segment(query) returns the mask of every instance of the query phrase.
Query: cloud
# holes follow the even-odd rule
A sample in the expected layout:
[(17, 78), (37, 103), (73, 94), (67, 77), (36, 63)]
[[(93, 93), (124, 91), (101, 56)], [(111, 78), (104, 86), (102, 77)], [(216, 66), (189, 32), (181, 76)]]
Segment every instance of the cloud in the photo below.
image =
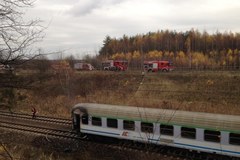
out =
[(95, 9), (99, 7), (100, 7), (100, 3), (97, 3), (93, 1), (85, 0), (86, 1), (82, 1), (73, 6), (71, 6), (73, 7), (69, 9), (68, 13), (70, 13), (76, 16), (78, 16), (85, 15), (90, 13)]
[(126, 0), (97, 0), (99, 1), (91, 0), (83, 0), (79, 1), (70, 8), (67, 12), (69, 14), (71, 14), (78, 17), (79, 16), (83, 16), (89, 14), (91, 14), (94, 10), (98, 9), (102, 9), (104, 7), (113, 6), (117, 4), (121, 3)]
[(31, 13), (29, 18), (37, 17), (43, 20), (47, 23), (51, 22), (46, 31), (46, 36), (41, 46), (46, 50), (53, 50), (70, 49), (69, 52), (73, 52), (74, 49), (76, 53), (84, 52), (87, 50), (95, 50), (100, 48), (105, 37), (107, 35), (118, 38), (124, 35), (131, 36), (138, 34), (143, 34), (150, 31), (152, 32), (163, 29), (182, 31), (188, 30), (192, 28), (209, 32), (231, 30), (234, 32), (240, 32), (240, 5), (239, 0), (232, 0), (228, 1), (224, 0), (201, 0), (201, 1), (185, 0), (103, 0), (38, 0)]

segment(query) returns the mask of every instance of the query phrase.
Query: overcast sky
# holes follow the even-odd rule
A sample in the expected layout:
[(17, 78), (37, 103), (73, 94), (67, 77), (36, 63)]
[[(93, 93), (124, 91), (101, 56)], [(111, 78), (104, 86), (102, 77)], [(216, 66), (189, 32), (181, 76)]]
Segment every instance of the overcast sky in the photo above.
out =
[(103, 45), (103, 41), (107, 35), (118, 38), (124, 35), (131, 36), (138, 34), (144, 34), (150, 31), (154, 32), (158, 30), (168, 30), (185, 31), (193, 28), (201, 31), (205, 30), (210, 33), (216, 32), (217, 30), (223, 32), (225, 31), (240, 32), (240, 0), (37, 0), (34, 5), (35, 6), (26, 13), (33, 19), (38, 18), (44, 21), (43, 25), (48, 26), (45, 32), (46, 35), (44, 39), (38, 46), (42, 48), (46, 52), (58, 51), (65, 50), (65, 55), (72, 54), (80, 58), (87, 54), (95, 55)]

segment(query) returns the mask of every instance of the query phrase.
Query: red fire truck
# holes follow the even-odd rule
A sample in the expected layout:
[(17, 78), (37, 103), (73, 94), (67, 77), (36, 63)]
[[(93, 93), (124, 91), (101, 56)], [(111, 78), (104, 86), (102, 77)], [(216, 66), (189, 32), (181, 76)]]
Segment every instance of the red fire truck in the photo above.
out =
[(103, 61), (102, 64), (102, 68), (103, 70), (116, 71), (123, 71), (127, 70), (128, 66), (128, 62), (125, 60), (105, 60), (107, 61)]
[(167, 72), (171, 71), (175, 68), (172, 65), (172, 63), (168, 61), (160, 61), (156, 60), (154, 61), (144, 61), (144, 69), (149, 72), (156, 72), (158, 71)]

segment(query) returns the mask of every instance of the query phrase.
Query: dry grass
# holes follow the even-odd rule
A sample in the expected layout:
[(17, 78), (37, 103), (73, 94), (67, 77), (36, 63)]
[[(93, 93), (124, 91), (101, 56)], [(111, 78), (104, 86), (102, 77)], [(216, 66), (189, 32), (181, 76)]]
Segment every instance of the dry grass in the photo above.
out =
[(240, 79), (240, 72), (212, 72), (179, 72), (155, 75), (152, 74), (145, 77), (137, 92), (136, 92), (134, 100), (132, 104), (136, 103), (137, 105), (151, 107), (163, 108), (184, 110), (193, 111), (207, 112), (229, 114), (240, 114), (240, 87), (239, 83)]
[(31, 107), (34, 105), (41, 114), (47, 114), (68, 117), (72, 106), (78, 103), (90, 102), (91, 103), (100, 103), (122, 105), (126, 105), (172, 109), (195, 111), (230, 114), (235, 114), (240, 115), (240, 87), (239, 83), (240, 79), (240, 72), (213, 72), (209, 71), (201, 72), (177, 72), (177, 71), (169, 73), (149, 73), (142, 77), (141, 73), (119, 72), (102, 72), (80, 72), (69, 75), (66, 79), (66, 75), (54, 75), (48, 80), (35, 83), (32, 90), (21, 90), (17, 92), (21, 100), (17, 100), (17, 106), (13, 108), (19, 111), (30, 112)]

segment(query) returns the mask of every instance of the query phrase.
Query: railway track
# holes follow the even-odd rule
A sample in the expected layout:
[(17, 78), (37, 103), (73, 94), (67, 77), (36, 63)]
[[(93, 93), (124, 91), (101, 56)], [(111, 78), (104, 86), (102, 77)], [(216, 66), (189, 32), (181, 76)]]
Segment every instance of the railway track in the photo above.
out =
[(39, 134), (47, 136), (52, 136), (60, 138), (77, 139), (81, 138), (75, 133), (76, 132), (71, 131), (71, 123), (72, 123), (70, 119), (57, 118), (44, 116), (38, 116), (34, 119), (33, 120), (32, 115), (19, 113), (8, 112), (4, 111), (0, 111), (0, 128), (17, 131), (28, 132), (36, 134)]
[(33, 119), (32, 116), (33, 115), (20, 113), (13, 112), (9, 112), (0, 110), (0, 117), (9, 117), (17, 119), (24, 119), (29, 120), (42, 122), (53, 123), (61, 124), (66, 125), (72, 125), (72, 123), (71, 119), (58, 118), (43, 116), (38, 115), (37, 118)]
[(63, 138), (76, 139), (80, 139), (80, 137), (74, 132), (65, 130), (57, 129), (53, 129), (45, 127), (40, 127), (31, 125), (15, 123), (12, 122), (0, 121), (0, 128), (8, 129), (16, 131), (20, 131), (33, 133), (38, 134), (49, 136), (51, 136)]

